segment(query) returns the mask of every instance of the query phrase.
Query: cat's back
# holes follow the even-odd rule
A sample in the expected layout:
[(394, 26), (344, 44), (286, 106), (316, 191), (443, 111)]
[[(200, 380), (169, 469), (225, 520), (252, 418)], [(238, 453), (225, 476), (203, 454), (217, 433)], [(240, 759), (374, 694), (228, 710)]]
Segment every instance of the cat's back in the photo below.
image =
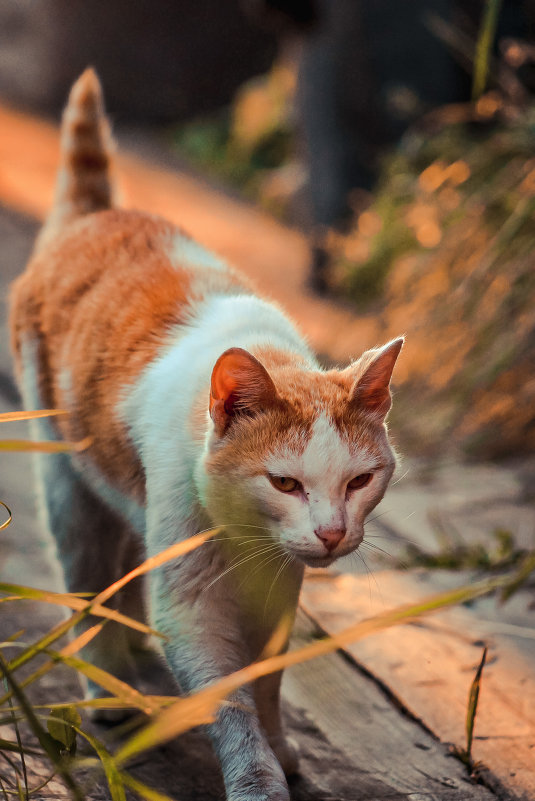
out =
[(185, 331), (198, 310), (210, 297), (248, 293), (244, 281), (219, 258), (164, 219), (138, 211), (111, 209), (89, 214), (74, 220), (36, 252), (23, 275), (13, 284), (11, 302), (12, 338), (19, 376), (35, 374), (39, 392), (35, 402), (42, 407), (68, 409), (71, 413), (68, 421), (62, 422), (62, 434), (70, 439), (91, 436), (94, 443), (93, 454), (101, 464), (109, 464), (114, 454), (124, 449), (125, 433), (115, 411), (121, 394), (164, 349), (171, 334), (175, 340), (182, 326)]
[[(243, 281), (217, 256), (204, 248), (167, 221), (142, 212), (112, 209), (85, 216), (77, 220), (32, 258), (25, 273), (15, 282), (12, 292), (12, 329), (15, 352), (19, 355), (22, 343), (39, 340), (40, 346), (46, 350), (48, 366), (53, 371), (85, 365), (88, 370), (93, 361), (119, 372), (126, 370), (134, 374), (154, 356), (154, 349), (161, 346), (167, 334), (194, 314), (195, 307), (214, 294), (239, 294), (246, 291)], [(51, 404), (58, 399), (50, 397)]]

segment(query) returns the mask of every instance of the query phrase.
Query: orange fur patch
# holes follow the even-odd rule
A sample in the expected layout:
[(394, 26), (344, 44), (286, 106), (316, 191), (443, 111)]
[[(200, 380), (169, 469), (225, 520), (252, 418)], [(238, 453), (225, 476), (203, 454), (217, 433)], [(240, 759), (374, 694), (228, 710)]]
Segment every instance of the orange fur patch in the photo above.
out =
[[(123, 389), (133, 383), (145, 366), (155, 358), (165, 344), (171, 329), (184, 321), (188, 307), (198, 299), (191, 271), (171, 262), (166, 253), (168, 244), (180, 231), (164, 220), (134, 211), (111, 210), (89, 215), (69, 225), (64, 233), (36, 255), (13, 287), (11, 321), (13, 345), (20, 371), (20, 349), (24, 341), (38, 343), (40, 395), (45, 406), (67, 408), (71, 413), (68, 418), (55, 421), (61, 433), (67, 439), (92, 437), (93, 443), (88, 453), (106, 477), (141, 501), (144, 497), (144, 472), (115, 409)], [(231, 272), (211, 270), (209, 287), (244, 292), (239, 279)], [(195, 286), (200, 286), (200, 280), (209, 270), (195, 269)]]

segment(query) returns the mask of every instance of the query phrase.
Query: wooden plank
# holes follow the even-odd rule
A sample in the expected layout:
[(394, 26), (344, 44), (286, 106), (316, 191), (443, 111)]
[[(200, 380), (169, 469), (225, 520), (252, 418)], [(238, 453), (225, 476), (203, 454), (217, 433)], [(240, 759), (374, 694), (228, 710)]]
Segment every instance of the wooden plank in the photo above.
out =
[[(294, 667), (286, 672), (283, 681), (283, 697), (296, 707), (321, 730), (324, 738), (338, 749), (357, 772), (353, 798), (423, 798), (489, 799), (493, 796), (483, 787), (471, 783), (463, 765), (449, 755), (448, 750), (421, 725), (402, 712), (373, 680), (359, 671), (339, 652)], [(292, 647), (306, 642), (319, 632), (304, 613), (299, 612), (292, 641)], [(321, 740), (316, 747), (321, 749)]]
[[(535, 629), (510, 623), (499, 623), (489, 615), (490, 602), (486, 600), (479, 606), (449, 610), (431, 618), (378, 633), (348, 647), (348, 652), (378, 679), (386, 684), (408, 710), (427, 725), (443, 741), (465, 746), (464, 725), (469, 688), (482, 652), (483, 640), (489, 644), (489, 661), (484, 673), (476, 722), (473, 755), (476, 760), (482, 760), (515, 798), (535, 798)], [(447, 584), (459, 586), (470, 577), (442, 573), (442, 584), (437, 573), (384, 571), (375, 575), (381, 592), (370, 595), (368, 578), (348, 575), (310, 575), (305, 583), (302, 601), (305, 609), (326, 632), (334, 633), (360, 619), (404, 603), (416, 601), (441, 589)], [(527, 604), (525, 596), (516, 600), (517, 605)]]

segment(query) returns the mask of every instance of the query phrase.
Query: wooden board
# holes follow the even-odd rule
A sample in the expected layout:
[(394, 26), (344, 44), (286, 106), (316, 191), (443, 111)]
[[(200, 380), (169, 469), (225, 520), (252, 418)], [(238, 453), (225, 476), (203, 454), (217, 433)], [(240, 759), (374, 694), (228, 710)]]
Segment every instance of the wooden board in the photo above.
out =
[[(515, 798), (535, 798), (535, 629), (496, 621), (497, 614), (490, 616), (488, 600), (479, 607), (453, 609), (411, 624), (391, 628), (347, 647), (347, 652), (389, 688), (403, 706), (424, 723), (442, 740), (462, 747), (465, 743), (464, 727), (469, 688), (481, 656), (483, 641), (489, 644), (489, 661), (484, 673), (476, 722), (473, 755), (476, 760), (482, 760)], [(302, 601), (305, 609), (325, 632), (335, 633), (358, 620), (407, 602), (415, 601), (444, 588), (447, 583), (460, 585), (470, 577), (443, 575), (441, 584), (436, 574), (385, 572), (375, 576), (381, 592), (370, 595), (369, 578), (347, 575), (310, 575), (305, 583)], [(526, 604), (532, 599), (518, 596), (516, 605)]]

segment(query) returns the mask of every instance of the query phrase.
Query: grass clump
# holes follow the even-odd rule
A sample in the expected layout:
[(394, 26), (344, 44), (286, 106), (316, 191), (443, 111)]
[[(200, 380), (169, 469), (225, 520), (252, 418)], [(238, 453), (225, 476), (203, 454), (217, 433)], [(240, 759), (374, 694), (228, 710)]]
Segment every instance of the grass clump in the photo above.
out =
[(247, 197), (255, 200), (274, 214), (281, 215), (289, 198), (301, 180), (301, 171), (296, 162), (294, 126), (292, 116), (292, 101), (295, 90), (295, 68), (281, 60), (275, 63), (270, 72), (245, 83), (236, 94), (230, 107), (209, 117), (196, 119), (176, 128), (173, 134), (173, 142), (179, 153), (205, 173), (238, 189)]
[(453, 110), (462, 121), (448, 122), (453, 111), (443, 110), (424, 131), (413, 132), (403, 148), (386, 166), (377, 194), (368, 209), (359, 215), (348, 234), (330, 236), (333, 287), (351, 300), (375, 330), (378, 342), (405, 332), (408, 341), (398, 373), (401, 384), (391, 418), (401, 434), (404, 450), (432, 456), (455, 448), (470, 458), (495, 458), (532, 452), (535, 445), (535, 386), (530, 365), (535, 362), (535, 273), (532, 256), (535, 245), (535, 162), (532, 145), (535, 128), (535, 107), (524, 109), (507, 118), (498, 96), (483, 96), (475, 108)]
[(425, 549), (413, 543), (407, 545), (405, 554), (399, 564), (400, 567), (423, 567), (433, 569), (458, 570), (473, 570), (489, 572), (503, 572), (517, 569), (530, 554), (528, 550), (516, 547), (514, 535), (506, 529), (497, 528), (492, 533), (490, 543), (467, 542), (451, 524), (447, 525), (442, 518), (433, 519), (433, 528), (439, 548), (433, 551)]

